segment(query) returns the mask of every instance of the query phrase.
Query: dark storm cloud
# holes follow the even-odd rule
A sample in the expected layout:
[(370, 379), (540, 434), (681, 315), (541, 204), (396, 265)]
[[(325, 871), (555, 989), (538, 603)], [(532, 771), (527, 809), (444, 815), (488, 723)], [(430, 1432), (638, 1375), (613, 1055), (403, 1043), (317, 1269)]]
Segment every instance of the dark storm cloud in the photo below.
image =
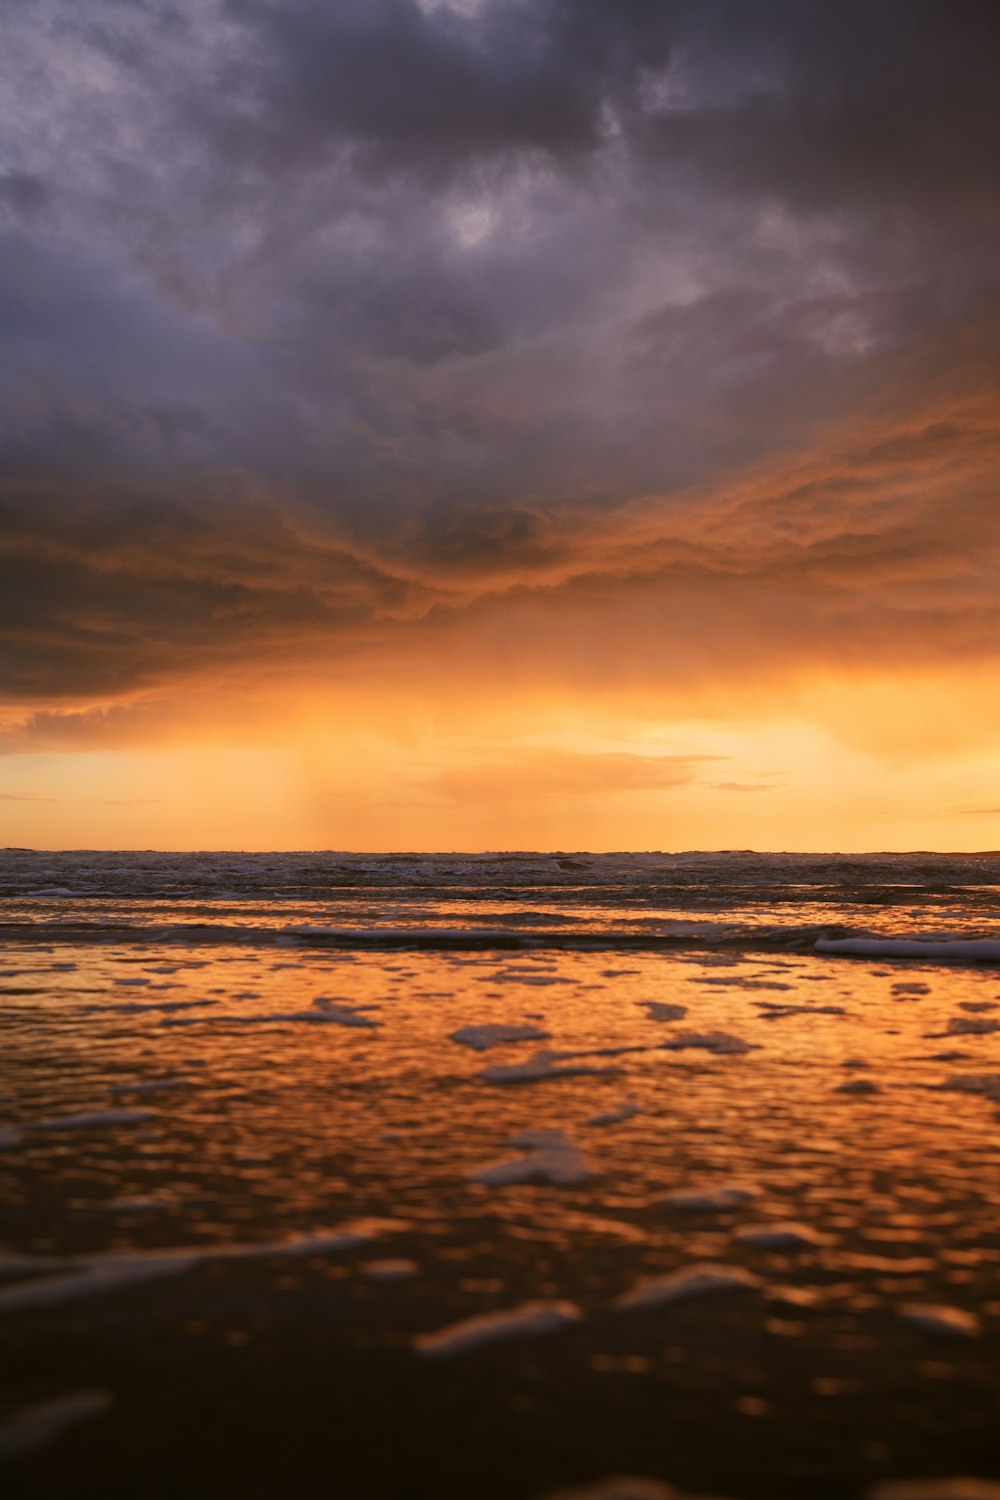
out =
[[(834, 7), (812, 0), (493, 0), (465, 5), (424, 5), (408, 0), (228, 0), (218, 14), (229, 23), (226, 53), (209, 72), (177, 83), (177, 96), (220, 152), (257, 158), (261, 167), (281, 171), (324, 156), (340, 144), (355, 148), (367, 167), (421, 172), (453, 169), (527, 151), (572, 163), (621, 130), (705, 169), (727, 170), (735, 185), (766, 188), (803, 201), (849, 200), (874, 191), (897, 197), (915, 187), (960, 191), (974, 179), (995, 188), (999, 128), (994, 98), (1000, 19), (990, 0), (887, 0), (875, 7), (852, 0)], [(82, 23), (81, 30), (123, 66), (140, 72), (149, 64), (144, 49), (112, 26)], [(193, 38), (204, 35), (190, 6), (157, 4), (146, 9), (151, 25)]]
[(44, 184), (38, 177), (26, 172), (9, 171), (0, 173), (0, 203), (13, 212), (29, 218), (37, 214), (45, 204), (47, 196)]
[[(986, 576), (992, 513), (982, 467), (997, 424), (987, 413), (967, 421), (968, 372), (996, 390), (1000, 20), (993, 4), (845, 0), (468, 0), (450, 5), (403, 0), (19, 0), (0, 14), (0, 519), (4, 693), (12, 700), (110, 699), (269, 655), (325, 651), (332, 664), (419, 619), (434, 631), (512, 590), (552, 589), (572, 614), (589, 577), (642, 580), (638, 593), (658, 620), (685, 618), (681, 597), (779, 656), (796, 610), (815, 651), (880, 650), (916, 633), (978, 640), (993, 619)], [(963, 624), (940, 575), (981, 538)], [(932, 599), (919, 623), (892, 614), (908, 586)], [(803, 491), (789, 477), (801, 453), (812, 477)], [(887, 589), (878, 621), (864, 589)]]
[[(645, 0), (519, 0), (455, 10), (444, 6), (429, 10), (412, 0), (338, 0), (337, 5), (305, 0), (230, 0), (227, 11), (253, 38), (246, 60), (223, 75), (242, 110), (215, 96), (204, 103), (204, 119), (225, 148), (258, 152), (265, 163), (280, 168), (326, 153), (340, 143), (359, 149), (374, 170), (402, 168), (424, 174), (525, 150), (567, 157), (594, 150), (603, 136), (605, 108), (633, 109), (642, 76), (667, 62), (674, 28), (672, 6)], [(250, 121), (242, 111), (252, 105)]]
[(687, 68), (693, 84), (704, 89), (703, 107), (660, 110), (649, 122), (649, 141), (667, 155), (692, 155), (703, 169), (719, 173), (735, 191), (771, 190), (802, 209), (871, 205), (874, 198), (895, 206), (920, 205), (926, 212), (934, 198), (990, 214), (995, 213), (1000, 120), (994, 88), (1000, 47), (1000, 12), (987, 0), (962, 0), (944, 7), (936, 0), (884, 0), (879, 5), (802, 3), (798, 0), (710, 0), (687, 10)]
[[(876, 7), (853, 0), (835, 6), (807, 0), (491, 0), (481, 4), (429, 6), (403, 0), (228, 0), (228, 50), (211, 73), (176, 83), (175, 97), (217, 154), (265, 174), (301, 170), (346, 150), (361, 173), (437, 176), (502, 170), (528, 155), (573, 172), (620, 138), (640, 162), (653, 160), (723, 182), (727, 191), (753, 196), (766, 192), (804, 212), (890, 205), (927, 209), (936, 197), (974, 214), (994, 212), (1000, 127), (995, 98), (1000, 16), (989, 0), (885, 0)], [(190, 10), (170, 7), (178, 29), (192, 26)]]

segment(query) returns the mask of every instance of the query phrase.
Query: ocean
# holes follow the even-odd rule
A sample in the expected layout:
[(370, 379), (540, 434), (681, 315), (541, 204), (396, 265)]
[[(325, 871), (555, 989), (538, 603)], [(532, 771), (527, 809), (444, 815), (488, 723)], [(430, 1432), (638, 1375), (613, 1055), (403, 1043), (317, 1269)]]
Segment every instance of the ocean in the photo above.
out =
[[(515, 853), (468, 855), (57, 853), (0, 851), (0, 1488), (5, 1496), (211, 1500), (329, 1495), (341, 1500), (651, 1500), (708, 1495), (740, 1500), (940, 1500), (1000, 1495), (1000, 1443), (1000, 854)], [(927, 1483), (976, 1475), (975, 1490)]]

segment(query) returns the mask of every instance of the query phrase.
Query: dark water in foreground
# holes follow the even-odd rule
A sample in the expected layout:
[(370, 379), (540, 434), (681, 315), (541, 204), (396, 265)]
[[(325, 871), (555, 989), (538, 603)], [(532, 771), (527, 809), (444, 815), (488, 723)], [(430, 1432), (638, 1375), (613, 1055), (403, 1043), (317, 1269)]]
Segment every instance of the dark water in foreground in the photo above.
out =
[[(968, 1495), (890, 1482), (969, 1474), (1000, 1483), (1000, 856), (446, 856), (37, 854), (0, 852), (0, 1494), (21, 1497), (337, 1497), (341, 1500), (537, 1500), (564, 1492), (658, 1500), (678, 1492), (743, 1500)], [(646, 1479), (636, 1490), (601, 1483), (623, 1473)]]

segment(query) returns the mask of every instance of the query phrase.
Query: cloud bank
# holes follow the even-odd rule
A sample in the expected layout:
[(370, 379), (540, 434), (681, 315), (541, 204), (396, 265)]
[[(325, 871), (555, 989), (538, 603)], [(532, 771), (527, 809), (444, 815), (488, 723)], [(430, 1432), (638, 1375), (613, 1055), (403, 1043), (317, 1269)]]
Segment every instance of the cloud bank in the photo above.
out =
[[(1000, 531), (995, 478), (1000, 445), (998, 12), (977, 0), (807, 5), (795, 0), (184, 0), (11, 0), (0, 18), (0, 748), (8, 752), (154, 742), (210, 697), (262, 696), (283, 676), (334, 696), (363, 683), (450, 692), (630, 689), (674, 711), (798, 692), (803, 680), (988, 668), (1000, 642)], [(546, 776), (573, 782), (572, 762), (546, 761)], [(618, 780), (665, 773), (617, 763)]]

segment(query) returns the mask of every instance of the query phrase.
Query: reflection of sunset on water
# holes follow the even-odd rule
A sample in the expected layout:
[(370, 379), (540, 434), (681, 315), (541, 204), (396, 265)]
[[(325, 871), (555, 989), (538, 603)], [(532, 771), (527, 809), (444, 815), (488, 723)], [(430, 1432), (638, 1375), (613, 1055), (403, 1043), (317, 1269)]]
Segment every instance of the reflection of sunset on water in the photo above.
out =
[[(537, 1471), (570, 1467), (559, 1424), (591, 1427), (573, 1451), (604, 1472), (653, 1440), (669, 1444), (672, 1474), (736, 1495), (745, 1465), (771, 1473), (776, 1444), (789, 1485), (821, 1469), (843, 1486), (875, 1480), (900, 1453), (965, 1455), (992, 1421), (1000, 1151), (1000, 983), (990, 926), (1000, 868), (985, 856), (141, 856), (7, 854), (2, 1036), (8, 1081), (0, 1162), (16, 1208), (0, 1273), (0, 1320), (18, 1358), (43, 1328), (48, 1360), (128, 1397), (127, 1412), (86, 1408), (103, 1475), (154, 1460), (161, 1477), (145, 1493), (167, 1497), (200, 1447), (216, 1463), (233, 1443), (219, 1381), (241, 1406), (265, 1388), (307, 1455), (326, 1369), (350, 1370), (352, 1422), (334, 1427), (343, 1463), (377, 1495), (399, 1493), (409, 1467), (446, 1443), (454, 1415), (484, 1444), (511, 1422)], [(409, 1413), (392, 1447), (375, 1456), (365, 1435), (390, 1391)], [(518, 1493), (516, 1462), (495, 1451), (483, 1495)], [(244, 1459), (275, 1483), (279, 1448), (244, 1437)], [(923, 933), (926, 958), (891, 959), (893, 936)], [(609, 1401), (627, 1403), (627, 1421), (602, 1422)], [(934, 1422), (961, 1407), (963, 1420), (943, 1436)], [(844, 956), (859, 933), (875, 954)], [(211, 1412), (215, 1438), (202, 1437), (199, 1412)], [(994, 962), (946, 961), (953, 948)]]

